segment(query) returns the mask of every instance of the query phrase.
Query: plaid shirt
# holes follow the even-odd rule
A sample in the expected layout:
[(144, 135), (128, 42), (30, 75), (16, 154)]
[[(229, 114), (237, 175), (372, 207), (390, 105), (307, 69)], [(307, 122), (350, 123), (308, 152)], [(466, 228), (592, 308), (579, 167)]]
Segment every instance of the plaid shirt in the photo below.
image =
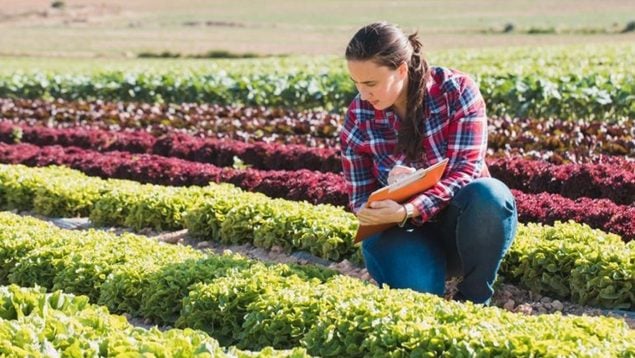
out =
[(428, 83), (426, 100), (427, 112), (421, 119), (423, 154), (419, 160), (407, 161), (404, 154), (393, 154), (397, 141), (397, 137), (400, 121), (393, 109), (375, 110), (369, 102), (361, 100), (359, 95), (351, 102), (345, 117), (345, 122), (340, 135), (343, 171), (347, 184), (350, 207), (355, 213), (365, 204), (371, 192), (386, 185), (389, 171), (397, 164), (420, 168), (432, 165), (448, 157), (449, 162), (442, 179), (437, 185), (409, 200), (422, 215), (412, 219), (417, 226), (431, 219), (448, 204), (458, 190), (475, 179), (490, 176), (484, 160), (487, 146), (487, 122), (485, 104), (478, 87), (469, 76), (458, 71), (440, 67), (431, 67), (431, 77)]

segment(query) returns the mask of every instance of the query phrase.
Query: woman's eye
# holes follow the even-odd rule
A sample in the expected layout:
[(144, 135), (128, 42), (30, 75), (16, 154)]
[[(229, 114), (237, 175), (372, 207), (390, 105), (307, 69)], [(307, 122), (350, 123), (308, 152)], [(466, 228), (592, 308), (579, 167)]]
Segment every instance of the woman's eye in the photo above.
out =
[(354, 82), (355, 86), (359, 89), (361, 87), (368, 87), (366, 88), (374, 87), (378, 84), (376, 83), (360, 83)]

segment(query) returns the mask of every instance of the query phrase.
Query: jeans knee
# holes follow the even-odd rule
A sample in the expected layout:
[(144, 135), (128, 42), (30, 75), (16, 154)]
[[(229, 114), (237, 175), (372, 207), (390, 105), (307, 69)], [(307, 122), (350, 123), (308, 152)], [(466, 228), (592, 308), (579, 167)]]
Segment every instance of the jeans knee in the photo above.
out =
[(484, 213), (501, 218), (508, 217), (516, 214), (516, 206), (515, 199), (507, 186), (499, 180), (494, 178), (480, 178), (468, 184), (457, 193), (455, 200), (465, 210), (471, 209), (480, 213)]
[(507, 251), (515, 236), (517, 221), (516, 203), (512, 194), (505, 184), (494, 178), (481, 178), (467, 185), (457, 194), (451, 205), (458, 208), (457, 224), (462, 234), (458, 236), (457, 243), (471, 248), (475, 245), (490, 247), (501, 247), (503, 253)]

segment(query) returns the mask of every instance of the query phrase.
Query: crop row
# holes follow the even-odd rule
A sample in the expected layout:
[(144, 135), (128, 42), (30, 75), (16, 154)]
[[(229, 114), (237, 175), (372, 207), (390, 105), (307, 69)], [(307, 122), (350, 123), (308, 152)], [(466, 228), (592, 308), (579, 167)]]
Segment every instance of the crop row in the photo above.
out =
[[(153, 227), (160, 230), (187, 228), (191, 236), (236, 244), (250, 243), (268, 249), (275, 245), (290, 250), (305, 250), (326, 259), (339, 260), (346, 258), (360, 262), (359, 250), (351, 244), (358, 224), (354, 215), (328, 205), (314, 206), (308, 204), (269, 198), (261, 194), (245, 192), (228, 185), (211, 185), (207, 187), (176, 188), (147, 185), (127, 181), (92, 178), (70, 169), (60, 167), (31, 169), (20, 166), (0, 166), (0, 204), (8, 208), (33, 209), (40, 214), (50, 216), (69, 216), (75, 214), (89, 216), (96, 225), (115, 225), (136, 228)], [(508, 279), (539, 292), (585, 304), (607, 307), (631, 308), (635, 302), (635, 266), (633, 240), (626, 245), (619, 236), (604, 233), (576, 223), (557, 224), (553, 227), (536, 224), (519, 225), (517, 236), (501, 267), (501, 274)]]
[(314, 148), (301, 145), (287, 145), (258, 142), (249, 144), (234, 140), (201, 138), (173, 132), (158, 138), (144, 131), (124, 132), (110, 131), (98, 129), (75, 128), (61, 129), (14, 124), (8, 121), (0, 121), (0, 141), (7, 143), (29, 143), (41, 146), (50, 145), (73, 146), (100, 151), (113, 151), (117, 150), (135, 153), (147, 153), (211, 164), (221, 167), (234, 166), (235, 156), (245, 164), (256, 169), (271, 170), (288, 170), (307, 169), (325, 172), (341, 172), (341, 159), (337, 150), (326, 148)]
[(222, 349), (216, 340), (201, 331), (173, 329), (163, 332), (155, 328), (151, 329), (136, 328), (127, 322), (124, 317), (111, 315), (105, 307), (89, 304), (87, 296), (76, 296), (58, 291), (47, 293), (42, 287), (24, 288), (14, 285), (0, 287), (0, 340), (2, 344), (0, 348), (1, 355), (20, 357), (78, 357), (139, 356), (180, 357), (308, 357), (304, 349), (298, 348), (291, 351), (278, 351), (268, 348), (261, 352), (245, 352), (234, 348)]
[(488, 119), (488, 149), (492, 152), (501, 152), (516, 153), (524, 155), (536, 152), (551, 152), (552, 156), (561, 158), (560, 161), (575, 162), (581, 162), (600, 154), (635, 157), (635, 123), (631, 120), (597, 120), (593, 121), (581, 120), (541, 119), (529, 118), (492, 117)]
[[(31, 119), (0, 119), (6, 142), (29, 142), (28, 136), (24, 137), (24, 132), (35, 133), (41, 131), (50, 140), (57, 136), (62, 137), (100, 130), (111, 133), (115, 141), (104, 146), (111, 148), (120, 144), (128, 134), (132, 137), (146, 136), (179, 138), (197, 148), (205, 144), (197, 144), (221, 139), (226, 142), (231, 141), (256, 145), (266, 143), (273, 146), (286, 144), (295, 147), (294, 152), (309, 159), (307, 166), (320, 170), (334, 172), (341, 169), (334, 167), (336, 159), (329, 156), (328, 161), (333, 161), (333, 164), (325, 164), (318, 160), (315, 153), (322, 151), (339, 153), (340, 140), (336, 137), (316, 137), (309, 134), (293, 135), (273, 133), (267, 134), (261, 132), (249, 133), (243, 131), (225, 132), (200, 131), (196, 128), (182, 129), (172, 129), (168, 127), (158, 131), (154, 126), (142, 131), (130, 128), (126, 129), (113, 125), (63, 124), (58, 122), (44, 122)], [(554, 164), (575, 163), (591, 163), (605, 160), (630, 151), (626, 156), (631, 158), (635, 156), (635, 140), (615, 138), (611, 142), (599, 143), (596, 138), (580, 136), (575, 140), (568, 140), (579, 144), (578, 146), (554, 148), (551, 144), (554, 137), (549, 135), (542, 144), (534, 138), (528, 139), (516, 132), (503, 136), (491, 131), (489, 135), (493, 142), (486, 152), (489, 158), (502, 158), (510, 156), (520, 156), (528, 159), (543, 160)], [(189, 147), (186, 152), (176, 152), (175, 155), (191, 155)], [(267, 163), (269, 167), (284, 166), (282, 163)], [(78, 145), (87, 145), (86, 140), (79, 138)], [(562, 140), (567, 140), (568, 134), (561, 134)], [(53, 132), (56, 128), (66, 132)], [(290, 162), (290, 166), (299, 165), (295, 162)], [(236, 149), (224, 148), (232, 152)], [(592, 143), (588, 146), (581, 142)], [(31, 128), (26, 132), (24, 128)], [(46, 129), (40, 129), (44, 125)], [(601, 128), (601, 132), (607, 129)]]
[[(196, 103), (239, 104), (254, 106), (280, 106), (290, 108), (320, 108), (340, 110), (346, 107), (357, 93), (355, 88), (346, 71), (335, 71), (317, 74), (303, 70), (284, 73), (229, 73), (222, 71), (207, 73), (196, 73), (184, 71), (174, 73), (164, 72), (102, 70), (87, 74), (68, 74), (39, 72), (0, 74), (0, 97), (41, 98), (60, 98), (68, 100), (89, 99), (175, 103), (192, 102)], [(563, 73), (556, 76), (543, 76), (532, 73), (524, 74), (506, 73), (475, 76), (491, 115), (545, 118), (635, 118), (635, 110), (632, 106), (632, 94), (635, 90), (632, 73), (593, 74)]]
[[(40, 145), (58, 145), (67, 146), (72, 145), (101, 151), (116, 150), (156, 154), (209, 163), (219, 166), (228, 166), (233, 164), (233, 158), (238, 157), (246, 164), (258, 169), (306, 169), (333, 172), (341, 172), (341, 166), (338, 145), (330, 145), (325, 148), (319, 148), (306, 145), (286, 145), (252, 141), (249, 145), (243, 140), (201, 138), (170, 130), (159, 138), (145, 131), (135, 130), (126, 131), (106, 130), (84, 126), (65, 128), (59, 123), (50, 123), (53, 127), (44, 127), (38, 122), (5, 120), (0, 120), (0, 140), (7, 143), (25, 142)], [(584, 144), (576, 142), (573, 148), (554, 149), (551, 145), (545, 145), (546, 150), (530, 144), (527, 151), (521, 146), (496, 142), (501, 137), (495, 134), (487, 154), (491, 157), (507, 157), (514, 153), (518, 156), (543, 158), (550, 162), (560, 163), (565, 162), (605, 162), (609, 158), (621, 158), (616, 156), (606, 156), (593, 154)], [(615, 165), (629, 164), (625, 159)], [(631, 146), (635, 147), (635, 140), (631, 140)], [(554, 137), (550, 136), (546, 141), (552, 141)], [(614, 139), (611, 143), (618, 143), (619, 139)], [(602, 128), (597, 131), (604, 131), (608, 128)], [(306, 140), (319, 140), (319, 137)], [(533, 144), (536, 139), (530, 139)], [(505, 133), (510, 130), (502, 129)]]
[[(96, 126), (106, 130), (141, 129), (157, 135), (183, 130), (199, 135), (230, 138), (246, 141), (258, 140), (339, 148), (337, 139), (343, 119), (339, 114), (316, 111), (294, 112), (277, 108), (222, 106), (205, 104), (151, 104), (141, 103), (66, 101), (50, 101), (17, 99), (0, 99), (0, 111), (3, 117), (31, 125), (42, 123), (56, 127), (85, 125)], [(635, 127), (631, 120), (567, 120), (557, 119), (511, 118), (506, 116), (489, 118), (490, 133), (489, 144), (493, 151), (513, 150), (524, 153), (545, 150), (551, 151), (565, 159), (579, 161), (595, 154), (624, 155), (635, 156)]]
[[(132, 154), (125, 152), (109, 152), (104, 154), (72, 147), (66, 148), (56, 146), (40, 147), (26, 144), (8, 145), (0, 143), (0, 162), (33, 166), (45, 166), (54, 164), (68, 166), (90, 175), (106, 178), (130, 179), (144, 183), (179, 186), (187, 186), (192, 185), (203, 186), (211, 182), (221, 183), (225, 182), (234, 184), (245, 190), (264, 193), (270, 197), (347, 207), (346, 183), (340, 175), (302, 170), (292, 172), (280, 171), (261, 171), (249, 169), (241, 170), (229, 168), (218, 168), (208, 164), (195, 163), (177, 159), (145, 154)], [(629, 241), (635, 237), (632, 224), (635, 219), (635, 208), (617, 205), (607, 200), (599, 201), (596, 209), (588, 210), (588, 204), (595, 202), (582, 198), (573, 200), (552, 194), (522, 194), (522, 203), (518, 207), (520, 219), (525, 222), (532, 221), (551, 223), (555, 220), (567, 221), (572, 219), (622, 236), (625, 241)]]
[[(7, 143), (26, 142), (41, 146), (51, 145), (74, 146), (100, 151), (114, 151), (118, 150), (135, 153), (148, 153), (211, 164), (221, 167), (233, 166), (236, 157), (246, 165), (257, 169), (272, 170), (290, 170), (305, 169), (337, 173), (341, 172), (341, 158), (339, 153), (332, 149), (322, 149), (293, 145), (269, 144), (262, 143), (248, 144), (235, 141), (197, 138), (182, 134), (172, 134), (157, 138), (145, 132), (113, 132), (94, 129), (59, 129), (14, 125), (9, 122), (0, 121), (0, 141)], [(547, 192), (560, 194), (569, 198), (587, 197), (592, 198), (608, 198), (618, 204), (630, 204), (635, 202), (635, 161), (613, 159), (613, 163), (605, 164), (576, 164), (556, 165), (543, 161), (528, 160), (515, 157), (487, 161), (493, 175), (504, 182), (510, 187), (533, 193)]]
[(108, 129), (126, 128), (145, 129), (155, 133), (163, 133), (176, 129), (195, 129), (202, 132), (215, 132), (220, 133), (235, 132), (292, 135), (309, 134), (316, 137), (336, 137), (342, 122), (342, 116), (336, 113), (315, 110), (295, 112), (288, 109), (263, 107), (248, 107), (202, 103), (155, 104), (132, 102), (76, 101), (66, 101), (58, 99), (54, 101), (0, 98), (0, 111), (3, 117), (15, 119), (27, 119), (64, 125), (88, 124)]
[(42, 147), (26, 144), (8, 145), (0, 142), (0, 163), (25, 164), (30, 166), (65, 165), (82, 171), (89, 175), (110, 178), (128, 179), (146, 183), (176, 186), (206, 185), (210, 182), (234, 184), (246, 190), (263, 193), (273, 198), (283, 198), (296, 201), (305, 200), (314, 204), (328, 203), (334, 205), (343, 206), (347, 205), (346, 184), (341, 175), (311, 171), (305, 169), (294, 171), (267, 171), (252, 169), (219, 168), (211, 164), (207, 164), (149, 154), (137, 154), (115, 151), (103, 153), (72, 147), (48, 146)]
[[(188, 227), (193, 235), (226, 242), (255, 239), (256, 245), (268, 248), (275, 245), (290, 249), (305, 250), (324, 258), (338, 260), (358, 252), (353, 246), (352, 239), (357, 223), (353, 215), (330, 205), (312, 205), (308, 203), (273, 199), (259, 193), (244, 192), (228, 184), (199, 187), (168, 187), (142, 184), (130, 181), (113, 179), (106, 180), (87, 176), (77, 171), (63, 167), (31, 168), (3, 165), (0, 174), (0, 205), (21, 210), (33, 209), (42, 215), (62, 217), (89, 216), (95, 224), (124, 226), (138, 229), (149, 227), (159, 230), (173, 230)], [(255, 227), (251, 215), (257, 214), (250, 210), (253, 205), (258, 207), (265, 206), (262, 218), (274, 216), (278, 219), (260, 223), (256, 238), (254, 234)], [(214, 210), (193, 210), (204, 203), (216, 205)], [(241, 204), (248, 205), (243, 213)], [(230, 210), (237, 215), (229, 215)]]
[(566, 198), (556, 194), (543, 193), (535, 194), (526, 194), (519, 190), (511, 189), (516, 201), (519, 221), (527, 223), (533, 222), (551, 225), (557, 221), (566, 221), (570, 220), (588, 225), (593, 228), (620, 235), (625, 242), (635, 239), (635, 206), (624, 206), (618, 205), (607, 199), (599, 199), (579, 198), (574, 200)]
[(558, 356), (566, 355), (593, 356), (600, 350), (604, 356), (626, 356), (635, 351), (635, 335), (624, 322), (608, 317), (576, 317), (556, 315), (525, 316), (504, 311), (498, 308), (451, 302), (439, 297), (406, 290), (381, 289), (347, 276), (314, 277), (308, 268), (261, 264), (238, 256), (203, 254), (187, 248), (162, 245), (146, 238), (129, 234), (122, 237), (94, 231), (83, 233), (58, 229), (34, 219), (17, 217), (11, 214), (0, 214), (0, 244), (3, 248), (3, 277), (22, 285), (37, 284), (50, 289), (59, 289), (78, 294), (86, 287), (97, 296), (99, 302), (118, 312), (123, 311), (160, 322), (206, 330), (223, 345), (236, 344), (239, 348), (258, 350), (265, 346), (283, 349), (294, 347), (305, 348), (309, 354), (323, 356), (435, 355)]
[(514, 157), (501, 159), (491, 160), (487, 162), (491, 175), (502, 181), (511, 188), (531, 193), (547, 192), (561, 195), (565, 197), (574, 199), (582, 197), (593, 198), (606, 198), (617, 204), (631, 205), (635, 203), (635, 161), (627, 161), (614, 158), (607, 163), (591, 164), (571, 164), (555, 165), (547, 162)]

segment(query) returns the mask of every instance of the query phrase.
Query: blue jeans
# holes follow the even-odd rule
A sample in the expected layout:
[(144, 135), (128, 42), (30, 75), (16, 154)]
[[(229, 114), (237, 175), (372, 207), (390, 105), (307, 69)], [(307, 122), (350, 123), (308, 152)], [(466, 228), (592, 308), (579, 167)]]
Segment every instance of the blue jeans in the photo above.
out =
[(409, 288), (416, 291), (444, 295), (446, 277), (461, 275), (463, 279), (458, 288), (457, 300), (469, 300), (475, 303), (488, 304), (493, 294), (493, 286), (501, 260), (514, 239), (517, 223), (517, 213), (514, 197), (505, 184), (494, 178), (480, 178), (461, 188), (455, 195), (447, 207), (442, 210), (430, 221), (421, 226), (407, 225), (403, 228), (395, 227), (374, 235), (362, 242), (362, 251), (366, 266), (370, 274), (380, 286), (386, 284), (393, 288)]

